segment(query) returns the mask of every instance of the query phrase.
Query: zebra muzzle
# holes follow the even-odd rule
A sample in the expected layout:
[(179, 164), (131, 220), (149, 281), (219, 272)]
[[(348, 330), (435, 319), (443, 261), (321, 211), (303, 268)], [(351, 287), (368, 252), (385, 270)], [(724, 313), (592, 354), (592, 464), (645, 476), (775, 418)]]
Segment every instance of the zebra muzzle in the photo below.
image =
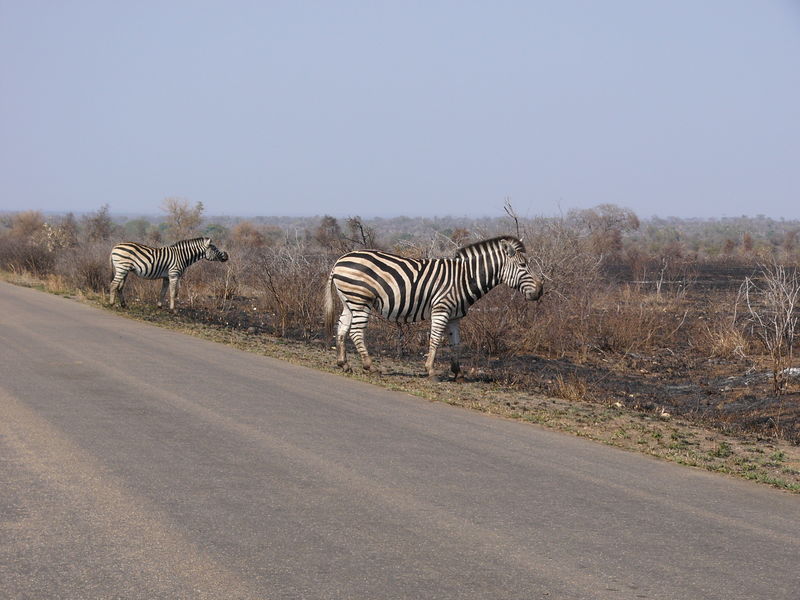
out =
[(525, 294), (526, 300), (531, 301), (540, 301), (542, 296), (542, 290), (540, 287), (539, 289), (526, 291)]

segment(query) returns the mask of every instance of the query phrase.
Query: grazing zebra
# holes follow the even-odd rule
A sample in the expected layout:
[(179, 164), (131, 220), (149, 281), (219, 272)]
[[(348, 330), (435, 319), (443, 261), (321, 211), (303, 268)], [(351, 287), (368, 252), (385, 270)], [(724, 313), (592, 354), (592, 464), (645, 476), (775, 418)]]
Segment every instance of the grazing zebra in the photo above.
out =
[(433, 361), (446, 329), (453, 349), (452, 369), (457, 379), (461, 378), (459, 362), (460, 338), (459, 324), (471, 305), (497, 285), (503, 283), (521, 291), (528, 300), (538, 300), (542, 293), (542, 280), (533, 275), (526, 262), (525, 248), (521, 241), (511, 236), (502, 236), (468, 245), (458, 250), (453, 258), (417, 260), (375, 250), (353, 251), (339, 258), (332, 269), (325, 290), (325, 317), (328, 334), (332, 333), (335, 315), (334, 290), (344, 304), (336, 334), (337, 362), (346, 372), (351, 370), (346, 356), (345, 339), (348, 333), (361, 357), (363, 369), (370, 370), (371, 361), (364, 342), (364, 331), (372, 308), (389, 320), (402, 323), (431, 319), (430, 344), (425, 365), (430, 377), (435, 377)]
[(228, 260), (228, 254), (217, 249), (210, 238), (195, 238), (180, 241), (168, 246), (157, 248), (134, 242), (119, 243), (111, 250), (110, 261), (113, 271), (113, 277), (110, 288), (110, 302), (113, 306), (118, 292), (121, 307), (126, 307), (123, 288), (127, 275), (132, 271), (141, 277), (148, 279), (163, 279), (157, 307), (162, 307), (167, 290), (170, 292), (170, 310), (174, 311), (179, 281), (187, 267), (201, 259), (224, 262)]

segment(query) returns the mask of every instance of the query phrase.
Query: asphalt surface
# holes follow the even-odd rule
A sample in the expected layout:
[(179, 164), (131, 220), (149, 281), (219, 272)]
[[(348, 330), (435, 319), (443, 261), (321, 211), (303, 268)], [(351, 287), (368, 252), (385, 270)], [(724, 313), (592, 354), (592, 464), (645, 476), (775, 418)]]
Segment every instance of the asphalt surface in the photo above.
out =
[(478, 414), (291, 365), (143, 324), (66, 299), (0, 282), (0, 599), (98, 598), (441, 599), (792, 599), (800, 599), (800, 497), (762, 486), (654, 460), (527, 425)]

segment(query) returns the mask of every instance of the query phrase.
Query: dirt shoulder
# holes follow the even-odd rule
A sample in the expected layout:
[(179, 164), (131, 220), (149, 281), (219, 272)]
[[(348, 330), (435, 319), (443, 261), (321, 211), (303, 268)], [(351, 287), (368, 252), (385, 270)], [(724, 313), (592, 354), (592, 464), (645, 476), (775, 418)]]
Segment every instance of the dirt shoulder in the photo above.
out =
[(408, 361), (382, 357), (379, 362), (382, 373), (343, 373), (336, 367), (334, 350), (327, 344), (319, 342), (303, 342), (277, 338), (220, 324), (201, 323), (193, 319), (187, 310), (175, 314), (135, 304), (127, 310), (109, 309), (100, 297), (77, 293), (69, 295), (49, 288), (45, 283), (3, 273), (5, 281), (54, 292), (116, 312), (121, 315), (263, 355), (369, 382), (389, 389), (407, 392), (427, 399), (493, 415), (539, 425), (624, 449), (657, 457), (691, 467), (704, 469), (747, 479), (800, 494), (800, 447), (780, 439), (744, 434), (730, 434), (689, 423), (660, 408), (645, 411), (632, 409), (619, 402), (555, 398), (531, 393), (523, 389), (484, 380), (477, 376), (460, 383), (450, 381), (434, 382), (423, 376), (422, 360)]

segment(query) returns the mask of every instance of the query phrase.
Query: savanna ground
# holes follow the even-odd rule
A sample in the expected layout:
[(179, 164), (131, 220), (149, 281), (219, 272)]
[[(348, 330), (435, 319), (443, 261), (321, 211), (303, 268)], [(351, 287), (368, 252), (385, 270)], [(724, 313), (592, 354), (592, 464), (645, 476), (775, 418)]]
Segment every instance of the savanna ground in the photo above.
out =
[[(216, 244), (232, 255), (228, 264), (201, 263), (190, 268), (182, 286), (177, 314), (154, 308), (159, 283), (128, 278), (129, 308), (119, 314), (319, 369), (337, 371), (334, 352), (322, 329), (321, 295), (327, 273), (337, 256), (353, 247), (378, 246), (416, 257), (449, 256), (457, 246), (500, 233), (520, 233), (545, 278), (547, 293), (540, 303), (528, 303), (508, 288), (499, 287), (473, 307), (463, 323), (465, 383), (429, 381), (423, 374), (428, 324), (397, 325), (373, 318), (367, 331), (369, 347), (382, 372), (362, 373), (354, 356), (355, 377), (437, 401), (541, 425), (695, 467), (728, 473), (800, 493), (800, 385), (793, 360), (794, 303), (768, 294), (770, 275), (774, 284), (777, 264), (786, 269), (778, 285), (791, 293), (798, 257), (793, 243), (800, 224), (745, 218), (734, 222), (642, 223), (629, 211), (608, 205), (554, 219), (519, 220), (510, 210), (508, 219), (469, 222), (349, 219), (343, 226), (330, 216), (288, 224), (235, 220), (226, 225), (204, 221), (201, 206), (173, 199), (162, 222), (115, 222), (105, 208), (80, 220), (65, 217), (50, 223), (39, 214), (8, 215), (5, 231), (0, 231), (0, 261), (5, 279), (105, 306), (109, 276), (108, 251), (121, 238), (161, 244), (201, 233), (213, 235)], [(438, 364), (446, 374), (450, 349), (441, 349)]]

